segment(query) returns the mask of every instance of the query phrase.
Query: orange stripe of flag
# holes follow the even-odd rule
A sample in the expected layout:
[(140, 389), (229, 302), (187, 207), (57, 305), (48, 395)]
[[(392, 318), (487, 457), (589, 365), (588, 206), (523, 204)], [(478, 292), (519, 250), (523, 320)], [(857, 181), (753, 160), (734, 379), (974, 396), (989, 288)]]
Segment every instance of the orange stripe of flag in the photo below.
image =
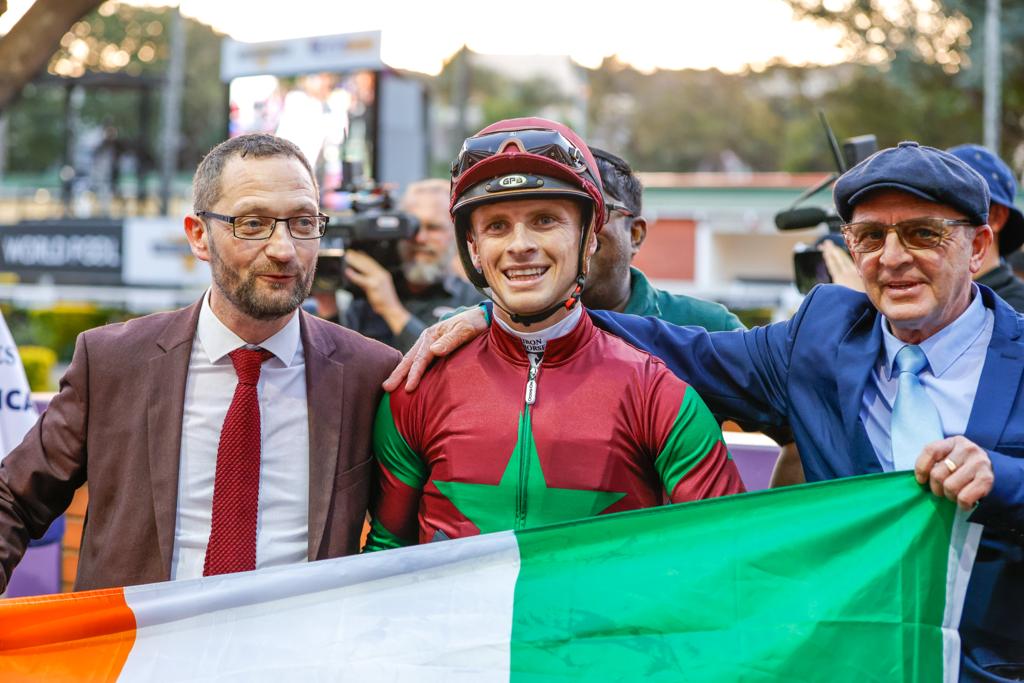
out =
[(33, 681), (85, 681), (91, 683), (104, 683), (116, 681), (134, 643), (136, 627), (134, 615), (126, 603), (122, 588), (68, 594), (12, 599), (0, 601), (0, 679), (6, 683), (17, 683)]

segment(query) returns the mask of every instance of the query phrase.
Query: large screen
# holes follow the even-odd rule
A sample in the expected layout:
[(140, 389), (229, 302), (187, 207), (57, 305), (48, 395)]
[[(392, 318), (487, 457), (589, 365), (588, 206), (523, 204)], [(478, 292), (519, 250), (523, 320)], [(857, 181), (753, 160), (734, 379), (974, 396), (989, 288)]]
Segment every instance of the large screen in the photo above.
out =
[(359, 71), (345, 74), (319, 73), (287, 77), (263, 75), (234, 78), (229, 85), (229, 136), (255, 132), (268, 132), (290, 140), (302, 150), (316, 171), (321, 190), (322, 203), (325, 209), (338, 210), (346, 209), (350, 194), (339, 190), (345, 181), (342, 162), (354, 162), (367, 177), (373, 177), (373, 163), (375, 88), (375, 74), (371, 71)]

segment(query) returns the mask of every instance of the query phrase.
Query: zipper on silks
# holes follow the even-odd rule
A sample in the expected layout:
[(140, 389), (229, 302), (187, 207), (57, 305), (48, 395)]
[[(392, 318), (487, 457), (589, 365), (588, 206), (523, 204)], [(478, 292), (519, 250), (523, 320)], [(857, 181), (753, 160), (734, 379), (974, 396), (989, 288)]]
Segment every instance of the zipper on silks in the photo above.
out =
[(531, 407), (535, 403), (537, 394), (537, 382), (542, 356), (535, 354), (529, 354), (530, 367), (528, 373), (525, 394), (524, 418), (521, 422), (520, 432), (518, 437), (519, 451), (519, 477), (516, 500), (515, 528), (520, 529), (524, 528), (526, 516), (526, 493), (528, 482), (529, 464), (529, 456), (526, 450), (530, 440), (529, 430), (531, 422), (530, 417)]

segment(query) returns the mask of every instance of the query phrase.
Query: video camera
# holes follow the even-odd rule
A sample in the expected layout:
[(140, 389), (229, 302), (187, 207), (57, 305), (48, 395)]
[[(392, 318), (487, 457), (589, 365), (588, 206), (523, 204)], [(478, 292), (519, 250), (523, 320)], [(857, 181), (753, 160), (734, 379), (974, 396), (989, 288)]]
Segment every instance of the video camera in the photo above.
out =
[(398, 249), (399, 240), (413, 238), (420, 227), (416, 216), (394, 209), (395, 203), (387, 187), (362, 178), (358, 165), (345, 162), (344, 167), (344, 178), (349, 179), (339, 190), (351, 194), (350, 212), (332, 215), (327, 232), (322, 239), (313, 288), (323, 291), (332, 291), (343, 288), (357, 298), (366, 296), (362, 289), (349, 281), (345, 276), (344, 252), (347, 248), (365, 252), (393, 275), (401, 269), (401, 259)]
[(832, 208), (828, 210), (818, 207), (797, 207), (801, 203), (822, 190), (830, 187), (842, 173), (864, 160), (878, 149), (876, 136), (872, 134), (845, 139), (840, 147), (823, 112), (818, 112), (837, 170), (819, 183), (803, 192), (788, 209), (778, 212), (775, 217), (776, 228), (782, 231), (814, 228), (822, 224), (827, 225), (828, 233), (817, 240), (812, 247), (799, 247), (793, 254), (795, 283), (799, 292), (806, 295), (816, 284), (832, 282), (819, 247), (826, 240), (831, 240), (845, 248), (840, 232), (842, 221)]

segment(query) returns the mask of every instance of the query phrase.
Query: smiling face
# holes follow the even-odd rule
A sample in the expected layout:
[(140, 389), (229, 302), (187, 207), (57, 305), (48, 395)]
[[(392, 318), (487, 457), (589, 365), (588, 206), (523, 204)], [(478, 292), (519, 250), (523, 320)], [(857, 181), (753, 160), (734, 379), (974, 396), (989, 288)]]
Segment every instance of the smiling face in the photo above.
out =
[[(481, 269), (496, 301), (503, 307), (516, 314), (527, 314), (539, 312), (567, 298), (575, 287), (582, 222), (582, 212), (578, 203), (569, 199), (529, 199), (504, 201), (475, 208), (470, 216), (470, 250), (475, 265)], [(570, 313), (566, 310), (550, 317), (545, 322), (552, 325)], [(595, 243), (591, 238), (589, 253), (593, 253)]]
[[(872, 303), (886, 316), (896, 337), (908, 343), (917, 343), (931, 336), (955, 320), (967, 307), (970, 301), (971, 277), (980, 268), (986, 249), (991, 247), (992, 230), (987, 225), (975, 227), (955, 227), (947, 240), (934, 249), (908, 249), (902, 245), (895, 231), (888, 231), (882, 250), (866, 253), (854, 253), (853, 257)], [(922, 217), (933, 217), (959, 220), (965, 217), (950, 207), (934, 203), (897, 190), (880, 190), (871, 194), (855, 207), (851, 222), (878, 222), (890, 224)]]
[[(194, 254), (211, 265), (212, 277), (211, 306), (220, 319), (235, 331), (253, 322), (286, 321), (308, 295), (315, 268), (319, 240), (294, 240), (283, 223), (278, 223), (269, 240), (245, 240), (234, 237), (231, 224), (213, 218), (199, 219), (191, 216), (186, 222), (186, 232)], [(297, 159), (285, 156), (245, 158), (236, 155), (227, 161), (221, 175), (222, 193), (217, 202), (206, 210), (230, 216), (255, 215), (283, 217), (318, 214), (317, 195), (308, 171)]]

